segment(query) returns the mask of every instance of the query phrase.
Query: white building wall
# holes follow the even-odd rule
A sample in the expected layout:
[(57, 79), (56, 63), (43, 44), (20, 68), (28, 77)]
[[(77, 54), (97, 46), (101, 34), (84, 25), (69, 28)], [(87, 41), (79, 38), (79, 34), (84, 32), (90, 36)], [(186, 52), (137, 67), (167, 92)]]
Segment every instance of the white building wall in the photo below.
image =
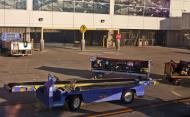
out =
[(23, 27), (28, 27), (30, 25), (29, 21), (30, 15), (29, 11), (23, 10), (14, 10), (8, 9), (10, 10), (5, 10), (4, 19), (4, 26), (8, 26)]
[[(66, 13), (60, 12), (53, 12), (53, 21), (52, 19), (53, 23), (53, 28), (60, 28), (60, 29), (65, 27), (66, 28), (74, 28), (74, 22), (75, 16), (74, 18), (74, 13), (68, 13), (64, 12)], [(78, 20), (80, 20), (79, 18)]]
[[(30, 25), (29, 23), (30, 27), (52, 27), (53, 25), (53, 12), (41, 11), (33, 11), (29, 12), (30, 14)], [(39, 21), (39, 18), (43, 18), (43, 21)]]
[(182, 16), (183, 4), (183, 0), (171, 0), (170, 7), (170, 17), (181, 17)]
[[(94, 16), (94, 28), (112, 28), (112, 15), (97, 14), (96, 14)], [(100, 21), (102, 20), (106, 21), (104, 23)]]
[(182, 8), (184, 12), (190, 12), (190, 0), (183, 0), (183, 7)]
[[(113, 15), (114, 13), (114, 0), (111, 0), (110, 9), (110, 14), (106, 15), (102, 14), (93, 14), (77, 13), (73, 13), (45, 11), (33, 11), (32, 8), (32, 0), (28, 0), (27, 3), (27, 10), (4, 10), (0, 10), (1, 17), (0, 18), (0, 26), (6, 26), (27, 27), (37, 27), (58, 28), (64, 29), (65, 28), (78, 28), (82, 25), (85, 24), (89, 29), (92, 28), (92, 29), (97, 28), (104, 28), (111, 29), (109, 28), (130, 29), (152, 29), (156, 30), (163, 29), (169, 30), (170, 29), (175, 29), (179, 27), (180, 27), (180, 23), (175, 18), (176, 24), (173, 19), (172, 21), (171, 21), (166, 18), (151, 17), (131, 16)], [(190, 12), (190, 0), (171, 0), (170, 15), (171, 19), (173, 17), (180, 17), (182, 16), (182, 12)], [(39, 18), (43, 18), (43, 21), (39, 22)], [(101, 24), (101, 20), (105, 20), (105, 22)]]

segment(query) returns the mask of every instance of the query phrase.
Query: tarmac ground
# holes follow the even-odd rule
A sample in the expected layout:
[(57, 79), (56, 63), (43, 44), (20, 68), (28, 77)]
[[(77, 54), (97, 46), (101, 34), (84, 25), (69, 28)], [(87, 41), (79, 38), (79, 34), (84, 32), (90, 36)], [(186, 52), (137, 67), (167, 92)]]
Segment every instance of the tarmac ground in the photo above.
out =
[[(190, 79), (183, 79), (181, 85), (177, 86), (170, 83), (164, 79), (164, 63), (170, 61), (171, 59), (175, 61), (183, 60), (190, 61), (190, 50), (164, 47), (153, 46), (151, 47), (122, 47), (120, 51), (116, 51), (115, 49), (109, 49), (98, 47), (88, 47), (86, 51), (82, 52), (77, 48), (46, 48), (44, 52), (39, 52), (38, 50), (34, 50), (33, 55), (29, 56), (19, 57), (7, 57), (0, 54), (0, 117), (63, 117), (77, 116), (85, 117), (83, 116), (100, 117), (106, 116), (133, 117), (190, 117)], [(140, 98), (136, 97), (133, 103), (129, 104), (123, 104), (119, 101), (108, 102), (98, 103), (82, 104), (81, 109), (76, 112), (72, 112), (63, 107), (61, 108), (57, 108), (49, 109), (37, 100), (34, 93), (9, 93), (3, 88), (4, 84), (13, 82), (38, 81), (46, 81), (48, 73), (55, 75), (61, 80), (82, 79), (90, 79), (93, 77), (91, 72), (90, 63), (90, 59), (92, 56), (111, 57), (118, 58), (144, 60), (152, 60), (151, 73), (151, 78), (158, 80), (161, 83), (157, 86), (150, 86), (146, 87), (145, 96)], [(119, 75), (108, 75), (104, 78), (117, 77), (129, 77), (131, 76)]]

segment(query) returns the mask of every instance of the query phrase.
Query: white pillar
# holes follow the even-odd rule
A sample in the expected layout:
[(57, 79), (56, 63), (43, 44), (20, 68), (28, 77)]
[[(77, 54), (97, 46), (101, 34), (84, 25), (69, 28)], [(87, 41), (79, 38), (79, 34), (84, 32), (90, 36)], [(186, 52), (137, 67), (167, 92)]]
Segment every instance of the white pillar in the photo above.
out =
[(44, 31), (43, 33), (43, 27), (41, 27), (41, 33), (40, 46), (40, 51), (43, 51), (44, 49), (44, 33), (43, 35)]
[(85, 33), (83, 31), (82, 35), (81, 46), (81, 51), (85, 51)]
[(26, 0), (26, 8), (28, 11), (32, 11), (33, 9), (33, 0)]
[(27, 42), (30, 42), (31, 41), (30, 36), (30, 29), (31, 28), (27, 27), (25, 33), (26, 33), (25, 38)]
[(115, 0), (110, 0), (110, 15), (114, 15), (114, 10)]

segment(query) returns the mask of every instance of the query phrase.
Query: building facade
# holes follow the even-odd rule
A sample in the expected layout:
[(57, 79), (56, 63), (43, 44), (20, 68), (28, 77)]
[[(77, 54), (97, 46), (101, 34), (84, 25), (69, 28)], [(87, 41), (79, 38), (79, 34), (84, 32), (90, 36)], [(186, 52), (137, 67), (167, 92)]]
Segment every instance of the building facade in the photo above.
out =
[[(138, 40), (142, 39), (148, 39), (152, 44), (174, 46), (179, 45), (180, 38), (183, 38), (182, 29), (188, 31), (190, 27), (183, 27), (182, 20), (183, 13), (190, 12), (190, 0), (0, 0), (0, 33), (5, 32), (19, 32), (28, 35), (27, 38), (33, 38), (36, 42), (40, 42), (40, 38), (44, 38), (45, 42), (54, 43), (52, 42), (65, 43), (77, 43), (81, 40), (81, 35), (79, 29), (81, 25), (86, 25), (88, 29), (86, 35), (87, 45), (111, 45), (115, 34), (119, 31), (122, 35), (122, 45), (136, 45)], [(39, 36), (41, 31), (45, 32), (44, 33), (44, 37)], [(181, 46), (185, 41), (181, 42)]]

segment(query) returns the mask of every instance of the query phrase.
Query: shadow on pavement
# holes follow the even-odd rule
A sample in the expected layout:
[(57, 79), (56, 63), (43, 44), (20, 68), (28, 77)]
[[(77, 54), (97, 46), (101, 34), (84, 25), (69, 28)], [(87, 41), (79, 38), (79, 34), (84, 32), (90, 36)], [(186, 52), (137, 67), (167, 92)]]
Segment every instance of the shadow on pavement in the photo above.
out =
[(42, 70), (50, 72), (58, 73), (72, 76), (79, 76), (79, 77), (88, 79), (92, 78), (92, 75), (90, 70), (81, 70), (77, 69), (63, 68), (51, 67), (47, 66), (44, 66), (40, 67), (34, 69)]
[(174, 51), (174, 53), (183, 54), (190, 54), (190, 52), (186, 52)]
[[(34, 68), (36, 69), (46, 71), (55, 73), (59, 73), (67, 75), (81, 77), (81, 78), (90, 79), (94, 77), (92, 72), (89, 70), (72, 69), (70, 68), (61, 68), (46, 66), (41, 66), (43, 67)], [(115, 74), (114, 73), (110, 74), (106, 74), (101, 78), (129, 78), (136, 77), (137, 79), (137, 76), (133, 76), (122, 74), (123, 75), (119, 74)]]
[[(93, 75), (91, 71), (89, 70), (72, 69), (68, 68), (60, 68), (45, 66), (40, 67), (35, 69), (42, 70), (50, 72), (59, 73), (72, 76), (77, 76), (82, 78), (89, 79), (93, 78)], [(150, 77), (154, 79), (159, 81), (161, 83), (171, 85), (175, 85), (165, 79), (164, 76), (165, 75), (156, 74), (152, 74), (154, 73), (150, 74)], [(102, 78), (133, 78), (134, 76), (125, 75), (113, 74), (109, 74), (107, 75), (106, 75)], [(181, 82), (180, 86), (185, 87), (186, 87), (190, 88), (190, 79), (182, 79)]]
[[(39, 102), (35, 96), (35, 94), (34, 92), (20, 93), (11, 93), (9, 92), (5, 89), (1, 87), (0, 90), (0, 102), (1, 100), (0, 107), (0, 116), (3, 117), (58, 117), (65, 114), (66, 113), (71, 113), (64, 107), (50, 109), (46, 107), (41, 103)], [(94, 111), (84, 110), (86, 109), (82, 109), (77, 112), (74, 113), (77, 114), (79, 113), (82, 114), (94, 113)]]
[[(88, 116), (100, 117), (107, 116), (119, 116), (123, 114), (126, 114), (122, 116), (127, 116), (127, 113), (131, 113), (135, 111), (139, 113), (143, 113), (143, 115), (150, 117), (189, 117), (190, 115), (189, 111), (190, 107), (190, 105), (180, 102), (176, 102), (179, 100), (165, 101), (164, 101), (161, 99), (156, 98), (154, 99), (136, 98), (132, 104), (124, 104), (120, 102), (122, 101), (117, 101), (109, 102), (115, 105), (119, 105), (123, 107), (122, 109), (117, 109), (108, 111), (98, 112), (100, 113), (95, 113), (87, 115), (84, 116)], [(190, 98), (184, 98), (183, 100), (187, 100), (186, 99), (189, 101)], [(131, 116), (135, 113), (131, 114), (129, 115)], [(137, 115), (139, 114), (134, 114)]]
[(11, 93), (6, 90), (6, 89), (1, 87), (0, 90), (0, 98), (3, 102), (4, 103), (0, 103), (0, 107), (1, 106), (13, 105), (18, 104), (32, 103), (36, 102), (35, 94), (34, 92), (20, 93)]
[(182, 79), (180, 84), (179, 85), (175, 85), (167, 80), (167, 78), (166, 80), (164, 75), (156, 74), (151, 74), (150, 77), (156, 80), (158, 80), (159, 83), (160, 81), (160, 83), (169, 85), (180, 86), (190, 88), (190, 79)]

